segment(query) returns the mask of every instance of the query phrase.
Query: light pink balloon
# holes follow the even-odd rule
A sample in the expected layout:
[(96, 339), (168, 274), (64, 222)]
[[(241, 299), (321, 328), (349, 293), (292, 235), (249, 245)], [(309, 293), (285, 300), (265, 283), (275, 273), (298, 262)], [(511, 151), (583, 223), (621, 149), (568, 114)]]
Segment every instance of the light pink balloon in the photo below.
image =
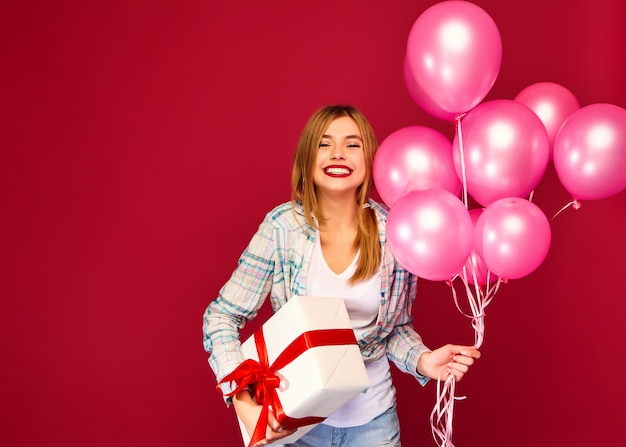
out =
[(498, 200), (486, 207), (477, 221), (475, 232), (475, 244), (477, 251), (484, 261), (490, 271), (502, 278), (515, 279), (526, 276), (535, 270), (545, 260), (551, 243), (551, 231), (548, 219), (538, 206), (522, 198), (513, 197)]
[(557, 175), (563, 186), (577, 200), (595, 200), (610, 197), (626, 188), (626, 110), (613, 104), (598, 103), (581, 108), (573, 113), (565, 122), (557, 134), (554, 149), (554, 164)]
[(456, 114), (445, 111), (434, 102), (419, 85), (416, 80), (414, 75), (411, 70), (406, 57), (405, 56), (403, 70), (404, 78), (404, 82), (408, 92), (417, 105), (426, 112), (435, 117), (450, 122), (454, 122), (456, 118)]
[(387, 220), (386, 231), (390, 250), (398, 262), (406, 269), (420, 277), (435, 281), (450, 279), (458, 273), (468, 258), (472, 245), (472, 222), (467, 210), (459, 198), (444, 189), (434, 188), (429, 189), (413, 191), (399, 199), (390, 209)]
[(407, 58), (410, 70), (421, 90), (443, 111), (454, 114), (467, 112), (480, 103), (492, 87), (499, 73), (502, 57), (502, 44), (500, 34), (494, 21), (483, 9), (473, 3), (465, 1), (444, 1), (427, 8), (415, 21), (410, 31), (407, 44)]
[[(544, 175), (549, 159), (550, 144), (545, 127), (537, 115), (525, 105), (512, 100), (500, 99), (483, 103), (472, 110), (461, 120), (461, 138), (457, 132), (453, 142), (453, 152), (454, 162), (457, 173), (462, 180), (464, 166), (467, 192), (482, 205), (486, 206), (498, 199), (508, 197), (526, 197), (538, 184)], [(461, 159), (461, 142), (463, 154)]]
[(528, 107), (536, 113), (546, 128), (550, 143), (550, 160), (553, 159), (552, 150), (557, 133), (561, 126), (572, 113), (580, 108), (580, 104), (572, 92), (566, 88), (558, 84), (550, 82), (540, 82), (528, 86), (518, 93), (514, 99)]
[(452, 142), (442, 134), (430, 128), (421, 126), (410, 126), (395, 131), (382, 141), (376, 154), (373, 165), (373, 173), (376, 189), (385, 203), (391, 207), (401, 197), (413, 190), (432, 188), (442, 188), (454, 194), (458, 194), (460, 190), (460, 181), (456, 173), (452, 157)]
[[(465, 264), (466, 278), (469, 284), (475, 284), (476, 282), (481, 286), (486, 286), (488, 275), (493, 282), (497, 279), (496, 275), (489, 275), (489, 270), (483, 259), (479, 255), (474, 241), (470, 254)], [(479, 208), (468, 210), (471, 218), (475, 236), (476, 226), (478, 219), (484, 210)]]

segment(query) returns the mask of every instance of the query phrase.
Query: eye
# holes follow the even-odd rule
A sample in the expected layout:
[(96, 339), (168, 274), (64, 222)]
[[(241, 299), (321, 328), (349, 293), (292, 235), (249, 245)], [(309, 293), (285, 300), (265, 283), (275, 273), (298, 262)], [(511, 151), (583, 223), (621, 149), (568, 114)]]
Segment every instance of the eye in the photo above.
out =
[(326, 142), (323, 141), (319, 143), (319, 148), (325, 148), (330, 147), (330, 144)]
[(361, 147), (359, 143), (353, 142), (355, 143), (350, 143), (346, 146), (349, 148), (359, 148)]

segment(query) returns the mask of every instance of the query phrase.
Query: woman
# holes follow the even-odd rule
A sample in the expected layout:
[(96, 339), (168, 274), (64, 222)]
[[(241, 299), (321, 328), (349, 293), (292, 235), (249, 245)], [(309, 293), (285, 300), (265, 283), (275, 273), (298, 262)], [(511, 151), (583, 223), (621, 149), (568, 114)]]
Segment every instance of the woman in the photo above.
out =
[[(368, 197), (373, 186), (372, 167), (377, 144), (372, 128), (362, 114), (352, 106), (327, 106), (317, 111), (310, 119), (302, 132), (295, 156), (292, 174), (293, 200), (270, 211), (241, 257), (237, 269), (204, 314), (204, 346), (210, 355), (209, 362), (219, 381), (242, 362), (238, 330), (249, 320), (255, 317), (268, 293), (275, 312), (293, 296), (340, 296), (344, 299), (368, 374), (371, 386), (291, 446), (400, 446), (400, 434), (395, 402), (395, 389), (391, 380), (389, 360), (393, 361), (399, 369), (413, 376), (423, 385), (430, 378), (444, 377), (450, 371), (459, 381), (481, 353), (470, 346), (446, 345), (431, 352), (413, 328), (411, 314), (416, 292), (417, 278), (401, 267), (394, 259), (386, 244), (385, 231), (386, 209)], [(249, 432), (253, 431), (262, 408), (245, 389), (233, 396), (232, 401), (238, 416)], [(262, 445), (292, 434), (270, 416)], [(226, 393), (233, 389), (225, 383), (221, 389)]]

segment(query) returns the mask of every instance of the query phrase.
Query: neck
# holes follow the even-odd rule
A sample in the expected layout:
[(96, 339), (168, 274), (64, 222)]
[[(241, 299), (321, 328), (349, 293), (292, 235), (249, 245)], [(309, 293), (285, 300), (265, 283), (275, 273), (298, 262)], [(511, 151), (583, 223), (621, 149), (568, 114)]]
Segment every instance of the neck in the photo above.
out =
[(358, 205), (354, 195), (349, 195), (345, 196), (337, 197), (322, 196), (318, 197), (318, 202), (322, 216), (324, 216), (324, 222), (320, 222), (322, 231), (327, 230), (331, 227), (334, 229), (355, 229), (358, 225), (357, 219)]

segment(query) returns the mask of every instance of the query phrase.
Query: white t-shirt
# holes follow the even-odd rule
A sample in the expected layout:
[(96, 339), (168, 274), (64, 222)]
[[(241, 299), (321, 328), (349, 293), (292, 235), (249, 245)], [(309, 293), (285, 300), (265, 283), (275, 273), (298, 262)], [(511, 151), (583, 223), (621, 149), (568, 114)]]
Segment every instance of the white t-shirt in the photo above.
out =
[[(352, 284), (348, 282), (354, 273), (359, 257), (359, 252), (347, 269), (339, 274), (332, 271), (324, 259), (318, 232), (316, 239), (307, 277), (307, 295), (325, 297), (343, 297), (356, 338), (360, 340), (362, 334), (375, 325), (380, 305), (381, 275), (380, 270), (370, 278)], [(358, 395), (345, 405), (326, 419), (323, 423), (329, 425), (337, 427), (348, 427), (362, 425), (370, 421), (391, 407), (395, 401), (395, 389), (392, 383), (389, 364), (386, 356), (374, 362), (365, 365), (370, 381), (370, 387), (364, 392)]]

